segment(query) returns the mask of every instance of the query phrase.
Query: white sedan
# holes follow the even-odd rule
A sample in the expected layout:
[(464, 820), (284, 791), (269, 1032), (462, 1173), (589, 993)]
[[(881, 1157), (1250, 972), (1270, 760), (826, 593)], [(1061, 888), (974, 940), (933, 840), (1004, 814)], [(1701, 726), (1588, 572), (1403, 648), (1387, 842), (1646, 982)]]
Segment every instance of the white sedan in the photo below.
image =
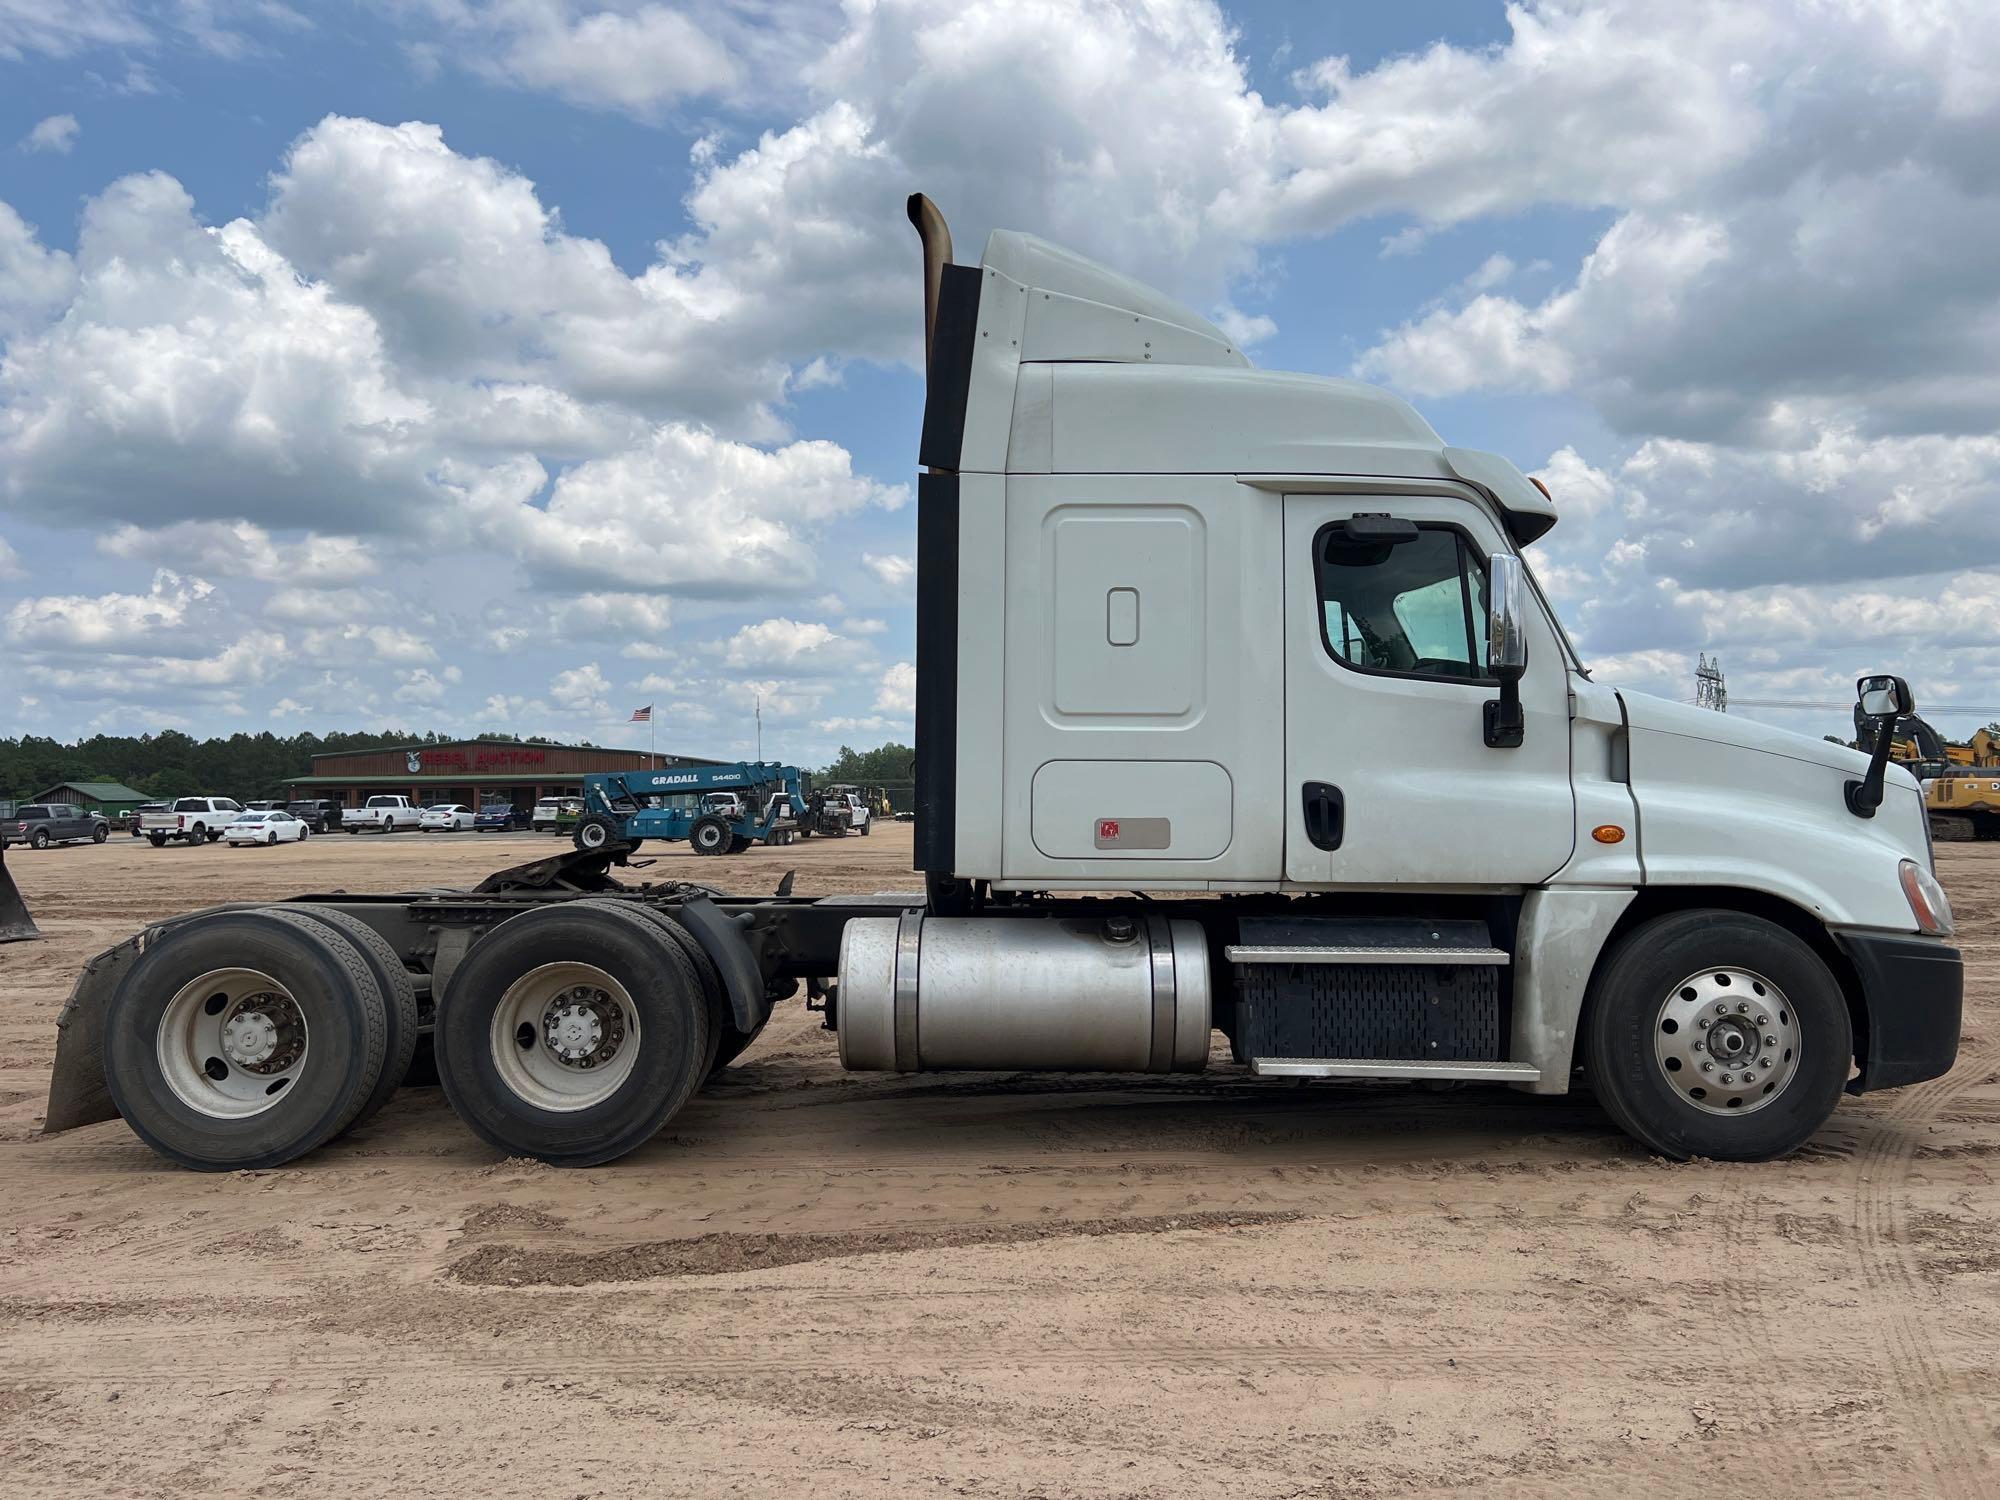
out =
[(475, 826), (475, 814), (471, 809), (459, 804), (438, 804), (427, 808), (422, 813), (419, 826), (421, 831), (471, 831)]
[(223, 830), (223, 840), (232, 845), (260, 844), (265, 845), (301, 841), (309, 836), (310, 829), (307, 823), (284, 810), (244, 812), (234, 819)]

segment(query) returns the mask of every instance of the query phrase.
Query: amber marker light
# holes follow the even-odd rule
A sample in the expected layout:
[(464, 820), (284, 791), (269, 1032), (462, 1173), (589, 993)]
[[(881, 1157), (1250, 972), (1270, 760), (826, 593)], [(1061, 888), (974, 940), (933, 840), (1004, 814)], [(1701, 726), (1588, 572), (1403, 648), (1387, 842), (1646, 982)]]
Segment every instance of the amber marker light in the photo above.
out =
[(1610, 845), (1622, 842), (1626, 835), (1624, 828), (1613, 824), (1602, 824), (1592, 830), (1592, 838), (1601, 844)]

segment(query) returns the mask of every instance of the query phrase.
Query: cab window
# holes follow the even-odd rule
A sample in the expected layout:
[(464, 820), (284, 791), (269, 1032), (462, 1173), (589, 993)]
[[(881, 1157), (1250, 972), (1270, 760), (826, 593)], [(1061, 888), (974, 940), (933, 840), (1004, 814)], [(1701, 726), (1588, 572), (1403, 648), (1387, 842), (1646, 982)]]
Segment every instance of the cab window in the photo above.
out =
[(1323, 529), (1315, 540), (1315, 569), (1320, 599), (1324, 645), (1337, 660), (1363, 671), (1485, 682), (1487, 599), (1484, 563), (1458, 528), (1420, 523), (1413, 538), (1397, 541), (1354, 541), (1336, 525)]

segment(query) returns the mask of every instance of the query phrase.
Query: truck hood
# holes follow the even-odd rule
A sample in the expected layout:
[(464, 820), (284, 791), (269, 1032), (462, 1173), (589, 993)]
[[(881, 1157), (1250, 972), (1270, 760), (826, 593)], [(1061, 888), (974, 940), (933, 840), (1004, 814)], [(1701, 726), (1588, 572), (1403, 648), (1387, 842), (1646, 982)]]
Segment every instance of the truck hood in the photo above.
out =
[[(1628, 723), (1634, 729), (1678, 736), (1796, 760), (1849, 773), (1857, 777), (1865, 773), (1870, 759), (1866, 754), (1841, 744), (1645, 694), (1620, 690)], [(1892, 765), (1889, 770), (1892, 781), (1899, 775), (1915, 784), (1907, 773)]]

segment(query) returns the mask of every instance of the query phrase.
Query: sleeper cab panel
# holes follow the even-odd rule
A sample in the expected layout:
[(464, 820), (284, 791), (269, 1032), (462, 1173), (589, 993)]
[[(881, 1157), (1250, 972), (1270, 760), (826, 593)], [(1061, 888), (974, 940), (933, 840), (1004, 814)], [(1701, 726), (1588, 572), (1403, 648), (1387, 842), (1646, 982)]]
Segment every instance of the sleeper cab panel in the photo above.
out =
[(1231, 841), (1233, 785), (1225, 768), (1209, 761), (1105, 761), (1059, 760), (1043, 764), (1033, 778), (1031, 824), (1035, 848), (1047, 858), (1080, 860), (1141, 859), (1158, 860), (1209, 860), (1223, 855)]
[(1204, 571), (1207, 542), (1202, 514), (1184, 505), (1066, 504), (1052, 508), (1043, 522), (1047, 668), (1044, 714), (1053, 725), (1107, 729), (1193, 723), (1204, 708), (1207, 586)]

